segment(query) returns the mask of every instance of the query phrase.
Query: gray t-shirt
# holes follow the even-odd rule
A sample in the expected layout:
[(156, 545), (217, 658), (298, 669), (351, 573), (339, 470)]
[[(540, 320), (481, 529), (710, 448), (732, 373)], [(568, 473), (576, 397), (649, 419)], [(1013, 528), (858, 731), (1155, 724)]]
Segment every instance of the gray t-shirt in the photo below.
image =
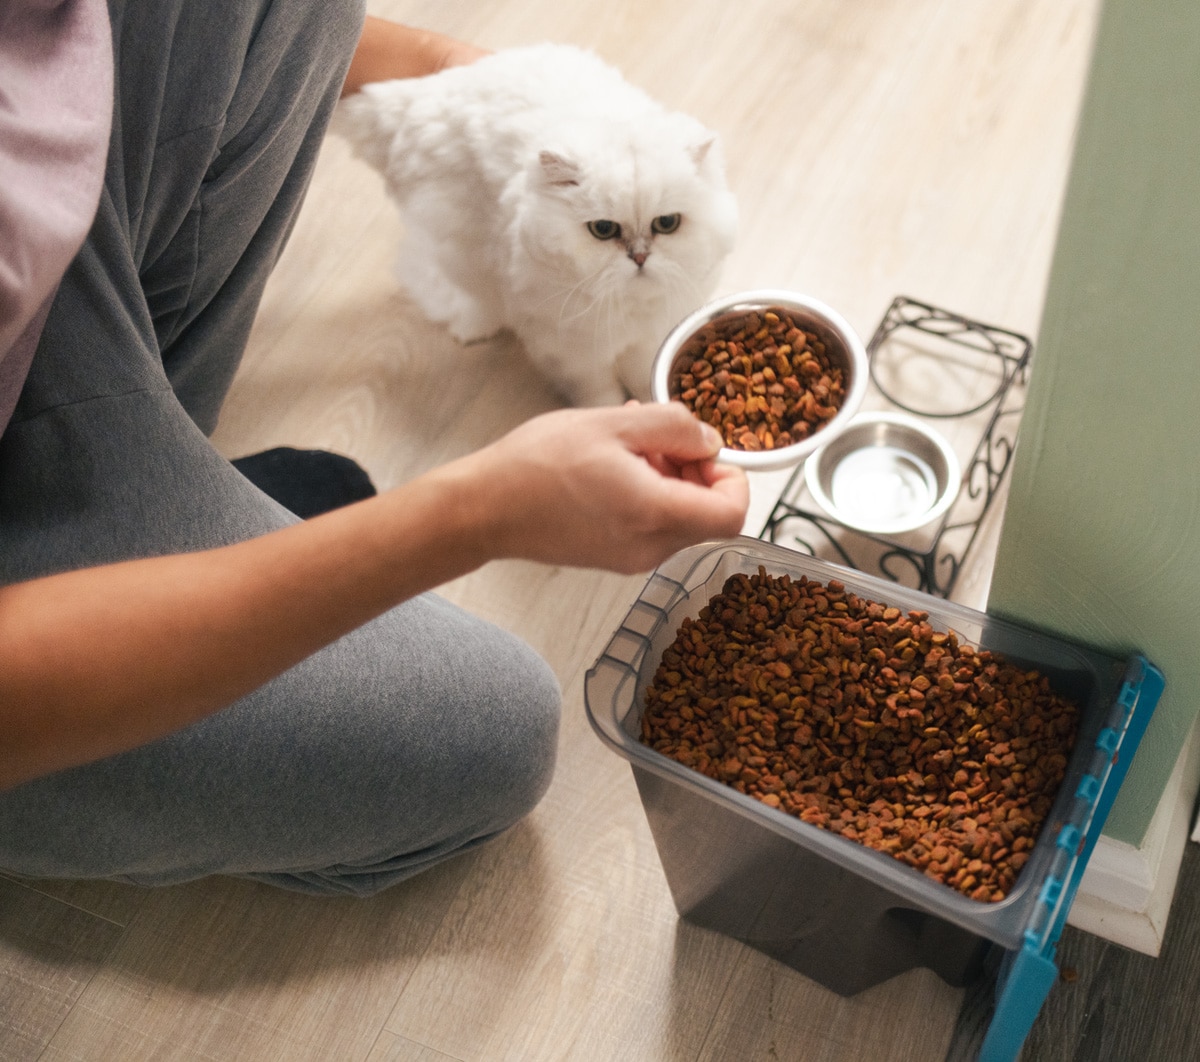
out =
[(0, 0), (0, 433), (6, 427), (24, 381), (47, 312), (63, 273), (80, 247), (94, 217), (103, 180), (113, 109), (113, 65), (111, 32), (105, 0)]

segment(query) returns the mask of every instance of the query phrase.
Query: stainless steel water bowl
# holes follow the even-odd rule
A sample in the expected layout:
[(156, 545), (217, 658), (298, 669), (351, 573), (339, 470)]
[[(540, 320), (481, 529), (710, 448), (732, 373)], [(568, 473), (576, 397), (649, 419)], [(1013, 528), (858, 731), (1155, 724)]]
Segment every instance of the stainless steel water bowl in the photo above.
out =
[(944, 437), (915, 418), (901, 413), (880, 412), (860, 414), (834, 439), (817, 450), (805, 463), (805, 484), (820, 507), (838, 521), (855, 530), (883, 535), (904, 533), (922, 528), (945, 514), (957, 496), (961, 483), (961, 468), (956, 453)]
[(768, 471), (795, 466), (835, 437), (849, 423), (860, 406), (868, 385), (868, 365), (865, 347), (848, 323), (832, 309), (819, 301), (798, 293), (773, 289), (761, 289), (728, 295), (714, 300), (692, 313), (672, 330), (661, 345), (651, 370), (651, 394), (654, 401), (669, 402), (679, 397), (672, 393), (671, 382), (685, 345), (694, 335), (711, 322), (778, 307), (787, 310), (803, 329), (815, 332), (821, 336), (832, 359), (842, 368), (846, 396), (837, 414), (809, 437), (788, 446), (764, 451), (750, 451), (726, 447), (720, 451), (719, 460), (751, 470)]

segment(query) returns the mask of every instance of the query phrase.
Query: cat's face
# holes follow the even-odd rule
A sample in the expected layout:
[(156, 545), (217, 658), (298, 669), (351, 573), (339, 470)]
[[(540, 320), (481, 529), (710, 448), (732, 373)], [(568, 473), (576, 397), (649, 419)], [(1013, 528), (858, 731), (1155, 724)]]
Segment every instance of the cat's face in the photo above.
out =
[(521, 207), (516, 213), (517, 236), (530, 271), (545, 271), (542, 286), (573, 287), (577, 298), (614, 300), (626, 307), (661, 303), (673, 310), (693, 307), (708, 296), (720, 264), (732, 249), (737, 223), (736, 201), (727, 188), (720, 148), (714, 135), (692, 120), (673, 115), (672, 121), (632, 131), (626, 126), (597, 135), (542, 150), (526, 184)]

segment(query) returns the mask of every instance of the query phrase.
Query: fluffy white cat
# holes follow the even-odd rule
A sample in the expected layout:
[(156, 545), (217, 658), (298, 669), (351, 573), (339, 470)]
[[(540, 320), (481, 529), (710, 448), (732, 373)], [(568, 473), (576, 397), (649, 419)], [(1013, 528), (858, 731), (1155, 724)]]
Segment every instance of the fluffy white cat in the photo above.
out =
[(601, 406), (648, 395), (651, 359), (668, 330), (709, 297), (736, 238), (737, 202), (727, 186), (718, 136), (693, 117), (668, 110), (592, 53), (569, 45), (543, 44), (505, 50), (428, 77), (373, 83), (340, 102), (335, 127), (383, 177), (402, 214), (404, 233), (399, 262), (400, 281), (423, 312), (465, 344), (508, 328), (520, 339), (529, 357), (570, 403)]

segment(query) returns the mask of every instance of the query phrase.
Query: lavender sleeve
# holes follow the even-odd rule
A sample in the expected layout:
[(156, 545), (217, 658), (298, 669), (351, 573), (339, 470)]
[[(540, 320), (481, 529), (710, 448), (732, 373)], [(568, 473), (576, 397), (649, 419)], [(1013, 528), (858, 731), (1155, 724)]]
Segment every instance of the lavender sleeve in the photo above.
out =
[(48, 307), (64, 271), (83, 242), (95, 212), (102, 183), (112, 117), (112, 47), (106, 0), (0, 0), (0, 432), (7, 425), (28, 369)]

